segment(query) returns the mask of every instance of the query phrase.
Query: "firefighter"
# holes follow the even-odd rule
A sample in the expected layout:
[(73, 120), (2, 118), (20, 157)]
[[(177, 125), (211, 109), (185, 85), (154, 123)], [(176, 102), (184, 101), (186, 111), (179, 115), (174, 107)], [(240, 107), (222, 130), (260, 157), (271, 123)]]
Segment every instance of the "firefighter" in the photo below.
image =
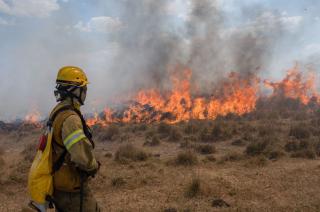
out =
[(60, 211), (69, 212), (73, 211), (78, 212), (78, 211), (89, 212), (100, 211), (99, 207), (88, 186), (88, 180), (96, 174), (101, 164), (95, 158), (93, 152), (94, 144), (91, 138), (91, 133), (90, 129), (86, 124), (80, 111), (80, 106), (84, 104), (86, 97), (87, 87), (88, 81), (86, 75), (82, 69), (72, 66), (68, 66), (60, 69), (57, 76), (55, 94), (58, 104), (52, 111), (51, 115), (63, 107), (68, 109), (62, 111), (57, 114), (52, 124), (53, 128), (52, 156), (54, 164), (60, 163), (59, 169), (54, 173), (53, 178), (54, 191), (53, 196), (53, 201), (56, 207), (56, 211)]

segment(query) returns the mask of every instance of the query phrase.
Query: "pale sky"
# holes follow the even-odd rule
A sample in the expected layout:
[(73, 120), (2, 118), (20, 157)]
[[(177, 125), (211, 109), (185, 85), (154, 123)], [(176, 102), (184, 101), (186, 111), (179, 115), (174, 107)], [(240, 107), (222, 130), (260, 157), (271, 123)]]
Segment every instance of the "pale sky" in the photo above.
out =
[[(23, 116), (31, 110), (36, 109), (45, 115), (55, 104), (53, 92), (57, 70), (63, 65), (74, 65), (82, 67), (88, 74), (90, 82), (88, 103), (85, 107), (85, 111), (99, 110), (117, 88), (117, 83), (113, 79), (113, 74), (119, 70), (111, 70), (113, 59), (117, 55), (119, 47), (117, 36), (129, 25), (123, 19), (124, 3), (131, 0), (0, 0), (0, 75), (1, 79), (0, 88), (0, 119), (12, 119)], [(316, 0), (218, 0), (218, 6), (224, 18), (224, 33), (240, 30), (266, 22), (268, 26), (280, 24), (283, 26), (283, 32), (272, 53), (272, 57), (266, 69), (269, 69), (266, 75), (276, 78), (284, 75), (284, 71), (292, 66), (295, 61), (305, 65), (312, 65), (320, 71), (320, 1)], [(168, 24), (168, 31), (176, 33), (180, 39), (184, 39), (184, 26), (188, 19), (190, 12), (190, 0), (171, 0), (163, 12), (171, 20)]]

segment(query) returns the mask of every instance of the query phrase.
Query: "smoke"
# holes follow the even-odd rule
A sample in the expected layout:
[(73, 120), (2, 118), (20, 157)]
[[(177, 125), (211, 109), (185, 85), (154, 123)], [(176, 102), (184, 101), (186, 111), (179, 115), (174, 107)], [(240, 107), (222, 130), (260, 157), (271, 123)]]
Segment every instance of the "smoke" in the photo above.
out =
[[(231, 71), (237, 72), (244, 76), (254, 73), (265, 73), (272, 59), (274, 49), (282, 40), (284, 34), (290, 31), (302, 21), (297, 17), (290, 18), (285, 14), (266, 9), (261, 5), (244, 6), (240, 3), (235, 4), (236, 12), (226, 11), (222, 0), (160, 0), (123, 0), (113, 2), (117, 11), (115, 16), (115, 22), (110, 17), (101, 17), (92, 18), (87, 22), (80, 22), (72, 7), (68, 7), (42, 22), (38, 21), (30, 27), (30, 20), (16, 24), (18, 29), (5, 30), (0, 27), (1, 37), (11, 42), (2, 44), (0, 62), (2, 79), (11, 79), (2, 81), (0, 88), (0, 97), (3, 101), (0, 105), (0, 118), (5, 117), (20, 116), (33, 109), (40, 110), (41, 114), (47, 114), (54, 104), (53, 90), (55, 77), (58, 69), (65, 65), (74, 65), (82, 67), (87, 73), (91, 83), (89, 87), (86, 111), (91, 113), (93, 106), (98, 105), (97, 110), (101, 109), (114, 97), (125, 97), (143, 88), (157, 88), (164, 91), (170, 87), (170, 74), (174, 71), (178, 73), (189, 67), (192, 71), (192, 82), (199, 86), (201, 94), (212, 92), (213, 86), (223, 78)], [(110, 23), (116, 23), (116, 30), (104, 30), (100, 27), (110, 26)], [(174, 6), (174, 2), (179, 2), (183, 7), (183, 14)], [(99, 12), (106, 5), (105, 1), (99, 1)], [(97, 29), (97, 35), (88, 36)]]
[[(122, 93), (135, 88), (139, 88), (151, 86), (161, 88), (164, 84), (164, 80), (167, 79), (167, 71), (170, 65), (179, 63), (182, 48), (181, 43), (181, 38), (174, 33), (170, 32), (170, 19), (166, 13), (170, 0), (157, 1), (141, 0), (135, 1), (125, 1), (124, 6), (124, 10), (122, 14), (121, 19), (124, 24), (124, 29), (118, 33), (116, 41), (119, 45), (119, 51), (112, 65), (111, 70), (116, 74), (112, 76), (117, 87), (116, 92)], [(120, 86), (125, 84), (125, 88)]]
[(174, 69), (178, 73), (183, 67), (191, 68), (193, 75), (193, 81), (200, 85), (201, 91), (205, 93), (209, 92), (208, 87), (231, 71), (238, 72), (245, 76), (262, 70), (269, 61), (274, 46), (280, 38), (283, 28), (281, 21), (272, 12), (256, 14), (249, 12), (251, 8), (246, 8), (246, 13), (242, 16), (253, 17), (251, 21), (235, 27), (227, 27), (226, 18), (218, 1), (212, 0), (190, 1), (187, 18), (183, 25), (183, 30), (174, 30), (173, 21), (168, 13), (169, 1), (137, 0), (139, 1), (125, 1), (125, 6), (121, 19), (124, 24), (124, 29), (119, 32), (117, 41), (120, 45), (120, 49), (111, 69), (115, 74), (113, 79), (117, 86), (117, 92), (122, 93), (147, 87), (166, 88), (169, 80), (168, 73)]

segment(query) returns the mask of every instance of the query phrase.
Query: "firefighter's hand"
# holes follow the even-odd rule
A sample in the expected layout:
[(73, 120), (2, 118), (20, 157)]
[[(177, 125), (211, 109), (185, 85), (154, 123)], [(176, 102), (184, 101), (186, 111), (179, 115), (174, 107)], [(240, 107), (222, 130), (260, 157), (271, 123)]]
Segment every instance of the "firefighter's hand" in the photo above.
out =
[(96, 173), (99, 171), (101, 164), (98, 160), (97, 162), (98, 166), (97, 168), (90, 171), (88, 171), (86, 172), (88, 176), (93, 177), (95, 177)]

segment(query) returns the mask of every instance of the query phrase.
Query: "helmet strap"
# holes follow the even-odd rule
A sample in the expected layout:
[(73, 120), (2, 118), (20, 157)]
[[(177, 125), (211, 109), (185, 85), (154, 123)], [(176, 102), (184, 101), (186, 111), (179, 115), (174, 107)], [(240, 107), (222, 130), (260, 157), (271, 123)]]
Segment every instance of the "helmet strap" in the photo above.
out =
[[(56, 86), (57, 90), (54, 92), (57, 99), (57, 101), (61, 101), (65, 99), (67, 98), (65, 97), (70, 97), (73, 105), (74, 103), (74, 98), (82, 105), (84, 105), (84, 103), (81, 98), (82, 94), (84, 90), (82, 87), (70, 86), (62, 86), (58, 85)], [(73, 92), (78, 88), (80, 89), (80, 93), (79, 96), (75, 95)]]

